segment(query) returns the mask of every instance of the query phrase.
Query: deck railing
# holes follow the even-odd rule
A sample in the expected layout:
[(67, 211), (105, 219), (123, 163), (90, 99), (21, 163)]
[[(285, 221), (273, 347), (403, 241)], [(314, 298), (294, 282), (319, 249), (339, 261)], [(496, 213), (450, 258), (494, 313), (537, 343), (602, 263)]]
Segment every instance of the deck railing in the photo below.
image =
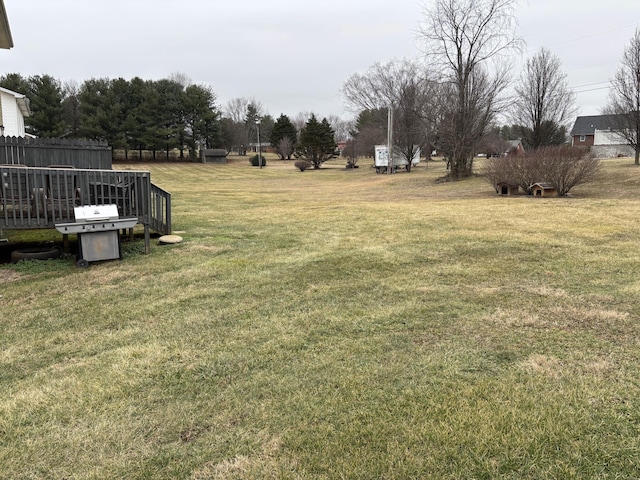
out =
[(171, 194), (165, 190), (152, 183), (150, 185), (151, 200), (150, 203), (150, 225), (151, 229), (164, 234), (170, 234), (172, 230), (171, 207)]
[(57, 224), (75, 222), (73, 207), (83, 205), (116, 204), (120, 218), (137, 218), (138, 222), (162, 234), (171, 233), (170, 194), (156, 186), (151, 184), (149, 171), (124, 171), (68, 168), (62, 166), (55, 168), (28, 167), (12, 165), (0, 166), (0, 230), (52, 228)]

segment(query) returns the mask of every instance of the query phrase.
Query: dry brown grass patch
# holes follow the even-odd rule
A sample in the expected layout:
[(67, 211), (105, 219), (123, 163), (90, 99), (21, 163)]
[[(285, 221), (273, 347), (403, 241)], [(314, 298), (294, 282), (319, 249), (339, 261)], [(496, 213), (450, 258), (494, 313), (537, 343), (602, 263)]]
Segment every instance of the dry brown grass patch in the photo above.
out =
[(11, 270), (6, 270), (2, 269), (4, 270), (0, 270), (0, 284), (12, 282), (22, 278), (21, 274), (15, 271)]

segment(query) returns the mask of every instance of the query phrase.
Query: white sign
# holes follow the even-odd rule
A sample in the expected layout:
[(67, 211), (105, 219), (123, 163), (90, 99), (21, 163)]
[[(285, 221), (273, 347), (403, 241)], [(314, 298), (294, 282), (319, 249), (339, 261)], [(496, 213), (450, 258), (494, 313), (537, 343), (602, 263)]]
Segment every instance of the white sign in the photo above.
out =
[[(387, 145), (375, 145), (375, 167), (385, 167), (389, 165), (389, 154)], [(393, 162), (394, 166), (406, 166), (408, 162), (404, 156), (396, 149), (393, 150)], [(414, 146), (415, 155), (412, 159), (412, 166), (417, 165), (420, 161), (420, 156), (421, 152), (420, 147)]]

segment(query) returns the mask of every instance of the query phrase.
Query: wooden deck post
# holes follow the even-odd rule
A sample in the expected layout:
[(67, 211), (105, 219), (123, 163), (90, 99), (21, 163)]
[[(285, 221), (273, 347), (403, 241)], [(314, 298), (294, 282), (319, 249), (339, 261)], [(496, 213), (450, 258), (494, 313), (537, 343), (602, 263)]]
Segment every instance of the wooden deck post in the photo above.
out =
[(150, 231), (149, 226), (148, 224), (144, 224), (144, 234), (145, 250), (145, 254), (150, 254)]

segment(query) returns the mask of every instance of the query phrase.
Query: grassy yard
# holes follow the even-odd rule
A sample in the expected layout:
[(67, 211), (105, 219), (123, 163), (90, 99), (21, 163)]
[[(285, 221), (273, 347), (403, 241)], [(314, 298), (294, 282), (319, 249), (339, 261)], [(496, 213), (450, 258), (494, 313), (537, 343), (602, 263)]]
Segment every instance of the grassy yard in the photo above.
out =
[[(368, 160), (352, 171), (336, 160), (318, 171), (297, 172), (292, 163), (271, 160), (263, 170), (250, 167), (246, 159), (223, 165), (181, 164), (133, 165), (124, 168), (150, 170), (154, 182), (173, 193), (174, 230), (186, 240), (177, 246), (152, 246), (151, 256), (142, 255), (142, 240), (124, 244), (125, 259), (76, 269), (72, 259), (0, 265), (0, 479), (241, 479), (248, 478), (295, 479), (565, 479), (640, 478), (640, 170), (628, 159), (607, 160), (598, 182), (574, 189), (572, 198), (501, 197), (479, 178), (452, 184), (434, 183), (445, 172), (442, 162), (422, 164), (409, 174), (376, 175)], [(11, 242), (20, 242), (34, 233), (5, 232)]]

